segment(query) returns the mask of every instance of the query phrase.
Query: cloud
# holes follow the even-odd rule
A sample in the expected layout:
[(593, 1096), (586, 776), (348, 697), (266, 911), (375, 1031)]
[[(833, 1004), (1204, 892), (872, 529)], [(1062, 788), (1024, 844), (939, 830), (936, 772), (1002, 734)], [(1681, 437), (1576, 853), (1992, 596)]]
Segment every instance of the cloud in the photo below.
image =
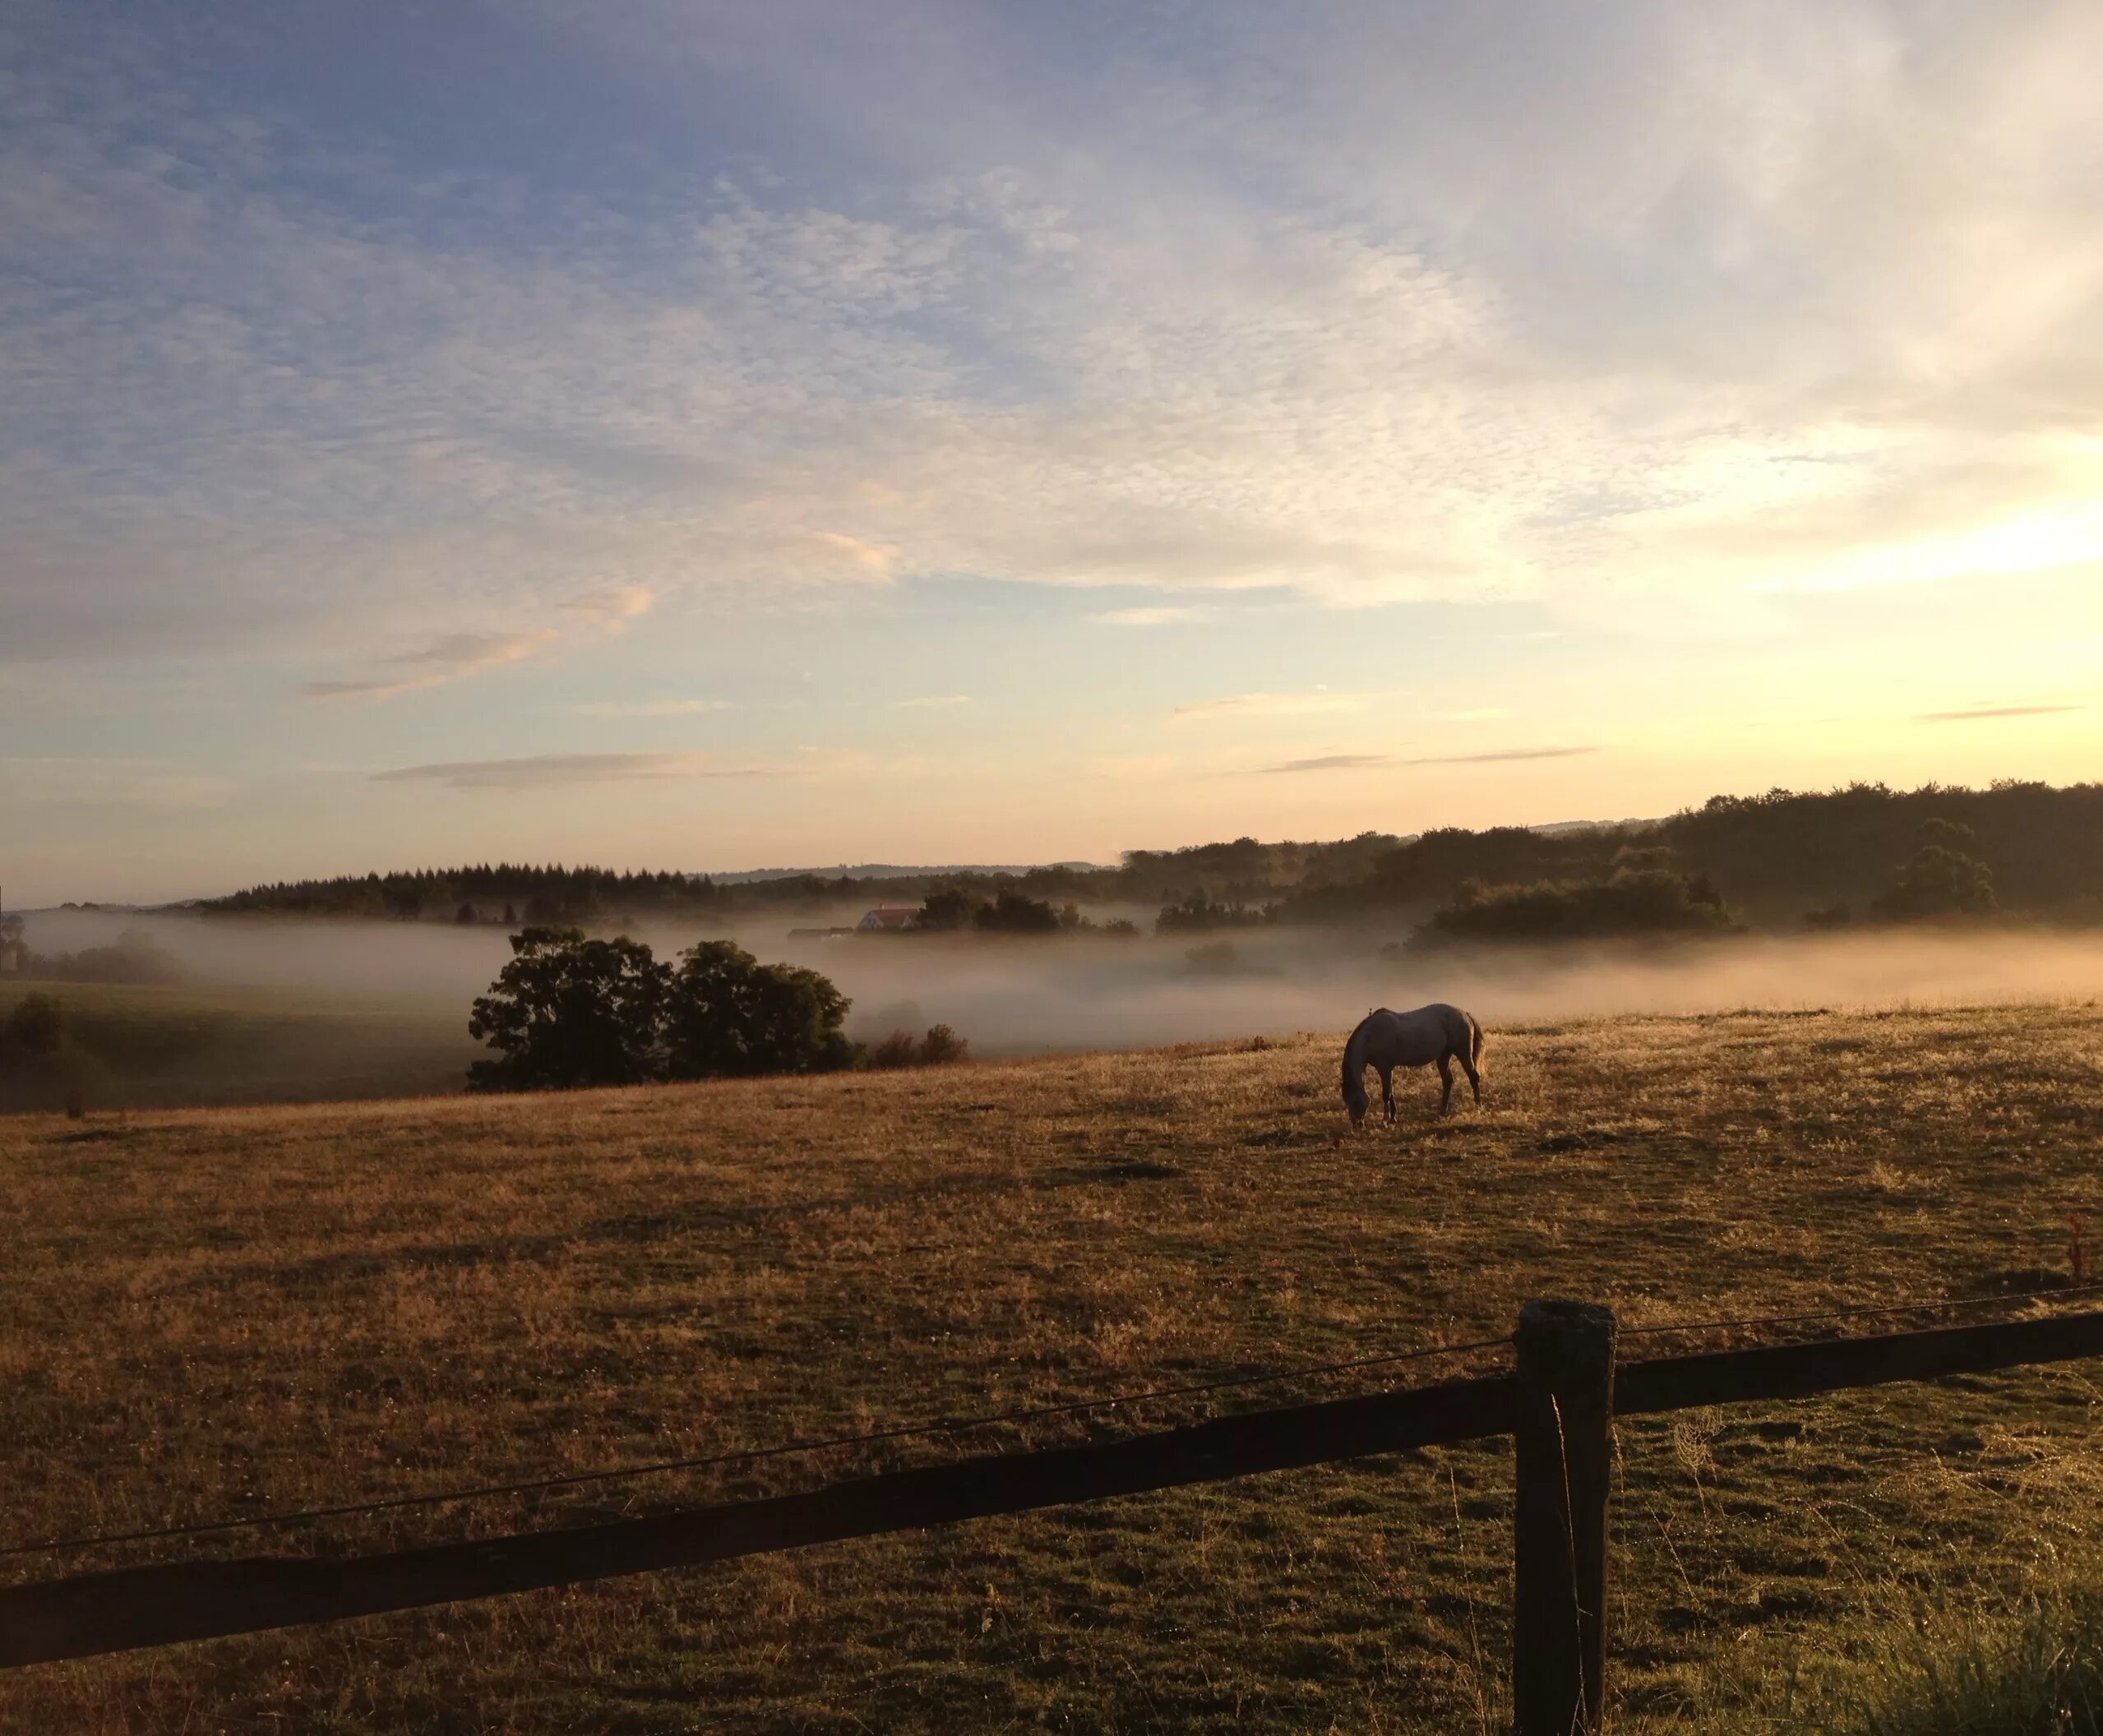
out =
[[(406, 671), (402, 675), (363, 680), (312, 681), (303, 685), (302, 695), (313, 699), (360, 698), (378, 699), (457, 681), (524, 661), (555, 644), (563, 635), (553, 627), (493, 634), (454, 633), (422, 650), (386, 658), (389, 666)], [(564, 599), (557, 605), (558, 612), (577, 618), (592, 636), (606, 637), (623, 632), (630, 622), (650, 611), (659, 598), (654, 590), (638, 584), (603, 588)]]
[(2059, 714), (2081, 711), (2086, 708), (2073, 704), (2030, 704), (1968, 709), (1919, 714), (1916, 721), (1948, 723)]
[[(1033, 584), (1139, 583), (1190, 597), (1264, 585), (1328, 604), (1524, 597), (1622, 626), (1745, 593), (2019, 569), (2102, 557), (2102, 244), (2087, 166), (2103, 17), (2092, 6), (1920, 8), (1855, 0), (1533, 8), (1518, 58), (1504, 9), (1212, 7), (1184, 34), (1112, 18), (1088, 76), (1012, 9), (960, 7), (885, 32), (837, 4), (703, 29), (571, 7), (501, 42), (548, 80), (577, 67), (574, 161), (632, 164), (617, 181), (582, 184), (538, 155), (443, 150), (356, 81), (310, 113), (289, 76), (283, 104), (246, 112), (170, 48), (173, 14), (82, 0), (17, 27), (0, 174), (0, 510), (9, 527), (9, 616), (0, 661), (268, 645), (384, 665), (386, 675), (315, 684), (322, 697), (403, 691), (385, 652), (423, 622), (631, 621), (625, 599), (684, 589), (724, 608), (842, 601), (893, 580), (961, 572)], [(309, 64), (289, 15), (244, 27), (242, 65)], [(764, 137), (710, 132), (711, 92), (733, 78), (770, 116)], [(677, 141), (642, 119), (669, 103), (703, 118)], [(1168, 604), (1097, 616), (1112, 626), (1166, 625)], [(470, 101), (460, 136), (501, 136)]]
[(1601, 750), (1592, 746), (1502, 750), (1477, 754), (1403, 758), (1384, 754), (1345, 753), (1293, 760), (1259, 769), (1265, 773), (1286, 773), (1364, 769), (1384, 765), (1413, 767), (1563, 759), (1592, 754)]
[(1516, 761), (1555, 760), (1591, 755), (1601, 751), (1597, 746), (1581, 746), (1504, 750), (1476, 754), (1422, 757), (1400, 760), (1399, 764), (1409, 766), (1484, 764)]
[(908, 698), (891, 702), (892, 709), (943, 709), (968, 705), (976, 703), (973, 695), (954, 695)]
[(1261, 768), (1262, 771), (1271, 773), (1285, 773), (1367, 768), (1394, 763), (1391, 755), (1375, 754), (1338, 754), (1292, 760)]
[(1171, 717), (1176, 718), (1231, 717), (1279, 718), (1363, 712), (1367, 709), (1370, 696), (1360, 694), (1316, 691), (1304, 694), (1255, 692), (1176, 705)]
[(562, 610), (588, 617), (610, 631), (618, 631), (626, 623), (649, 612), (659, 599), (657, 593), (646, 585), (631, 584), (608, 587), (570, 598), (558, 605)]
[(702, 755), (674, 752), (587, 753), (441, 763), (403, 768), (372, 773), (373, 783), (436, 783), (450, 788), (474, 790), (509, 789), (682, 778), (741, 778), (768, 775), (764, 768), (724, 765)]
[(722, 713), (739, 709), (736, 701), (713, 699), (664, 699), (629, 701), (603, 701), (580, 703), (570, 709), (577, 714), (600, 718), (656, 718), (691, 716)]
[(1181, 606), (1149, 606), (1122, 608), (1093, 614), (1086, 617), (1093, 624), (1133, 627), (1150, 627), (1199, 619), (1202, 611), (1194, 607)]
[(404, 671), (400, 675), (358, 681), (312, 681), (301, 687), (303, 696), (313, 699), (360, 698), (382, 699), (472, 676), (488, 670), (521, 663), (548, 646), (557, 637), (552, 631), (543, 630), (495, 635), (454, 633), (418, 651), (401, 654), (386, 660), (391, 666)]

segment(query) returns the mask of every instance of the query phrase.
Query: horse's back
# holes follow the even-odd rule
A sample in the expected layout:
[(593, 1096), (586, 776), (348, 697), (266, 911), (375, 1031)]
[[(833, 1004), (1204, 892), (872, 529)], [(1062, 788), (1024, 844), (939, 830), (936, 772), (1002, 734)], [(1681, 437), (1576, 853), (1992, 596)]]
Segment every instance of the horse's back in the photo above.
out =
[(1426, 1065), (1449, 1053), (1470, 1054), (1476, 1026), (1468, 1014), (1449, 1004), (1435, 1003), (1401, 1013), (1382, 1007), (1370, 1016), (1366, 1023), (1376, 1026), (1373, 1034), (1381, 1038), (1397, 1063), (1407, 1065)]

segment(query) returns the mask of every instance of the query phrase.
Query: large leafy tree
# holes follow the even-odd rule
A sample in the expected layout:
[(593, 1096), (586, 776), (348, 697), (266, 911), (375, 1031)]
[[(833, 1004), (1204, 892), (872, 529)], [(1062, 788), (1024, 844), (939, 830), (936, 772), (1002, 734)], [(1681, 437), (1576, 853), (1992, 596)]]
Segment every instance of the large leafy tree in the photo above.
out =
[(663, 1075), (660, 1037), (668, 975), (646, 944), (627, 939), (589, 940), (575, 928), (531, 926), (510, 937), (513, 957), (485, 995), (474, 1002), (469, 1033), (501, 1052), (498, 1058), (476, 1062), (469, 1069), (469, 1087), (488, 1090), (554, 1089), (641, 1083)]
[(1897, 872), (1893, 885), (1872, 902), (1872, 915), (1888, 921), (1903, 921), (1986, 915), (1997, 907), (1991, 870), (1985, 864), (1952, 844), (1930, 838)]
[(728, 940), (699, 942), (682, 953), (668, 987), (663, 1025), (668, 1073), (675, 1079), (827, 1070), (850, 1065), (853, 1053), (842, 1028), (850, 1003), (823, 974), (795, 966), (760, 964), (751, 953)]

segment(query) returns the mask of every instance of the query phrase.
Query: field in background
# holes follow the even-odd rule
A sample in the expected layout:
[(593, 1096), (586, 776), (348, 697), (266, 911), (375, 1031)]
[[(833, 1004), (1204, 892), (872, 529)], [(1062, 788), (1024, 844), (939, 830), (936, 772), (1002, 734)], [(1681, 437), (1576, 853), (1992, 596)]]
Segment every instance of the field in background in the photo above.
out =
[[(315, 987), (214, 985), (132, 986), (12, 980), (0, 986), (0, 1021), (28, 994), (48, 994), (59, 1001), (86, 1102), (91, 1110), (357, 1099), (458, 1091), (469, 1061), (486, 1052), (466, 1036), (466, 1004), (428, 996), (331, 992)], [(0, 1074), (0, 1110), (59, 1108), (76, 1069), (64, 1066), (30, 1076)]]
[[(1393, 948), (1405, 926), (1287, 927), (1141, 938), (929, 936), (790, 941), (778, 921), (733, 930), (763, 961), (788, 960), (825, 972), (853, 1002), (848, 1034), (873, 1046), (893, 1030), (950, 1023), (982, 1059), (1144, 1046), (1327, 1029), (1370, 1009), (1449, 1000), (1496, 1026), (1608, 1014), (2082, 1001), (2103, 996), (2103, 931), (2010, 928), (1911, 930), (1710, 940), (1457, 949), (1426, 958)], [(243, 918), (76, 911), (31, 913), (30, 944), (53, 953), (112, 944), (128, 930), (146, 934), (186, 976), (176, 988), (144, 990), (0, 981), (0, 1014), (28, 989), (54, 993), (67, 1005), (96, 1064), (88, 1080), (91, 1107), (335, 1100), (458, 1091), (478, 1049), (465, 1035), (470, 1007), (511, 956), (503, 930), (437, 923)], [(0, 1075), (0, 1109), (62, 1105), (62, 1087), (36, 1094)], [(644, 926), (640, 934), (665, 958), (700, 938), (697, 929)]]
[[(2103, 1222), (2103, 1013), (2068, 1006), (1999, 1011), (1649, 1018), (1491, 1031), (1488, 1105), (1434, 1122), (1435, 1083), (1413, 1078), (1399, 1129), (1340, 1139), (1333, 1040), (1227, 1044), (891, 1074), (504, 1099), (0, 1121), (9, 1264), (0, 1285), (0, 1417), (6, 1540), (322, 1503), (735, 1447), (1504, 1332), (1525, 1297), (1567, 1293), (1613, 1302), (1629, 1326), (2024, 1288), (2067, 1277), (2070, 1212)], [(744, 1730), (991, 1728), (1444, 1730), (1498, 1728), (1509, 1571), (1509, 1447), (1490, 1443), (531, 1596), (0, 1677), (0, 1728)], [(1785, 1729), (1814, 1724), (1857, 1683), (1851, 1657), (1931, 1591), (1992, 1600), (2094, 1576), (2103, 1529), (2097, 1370), (2078, 1366), (1625, 1424), (1616, 1510), (1616, 1676), (1626, 1729)], [(721, 1473), (334, 1525), (260, 1545), (361, 1549), (779, 1488), (1022, 1441), (1044, 1445), (1202, 1414), (1172, 1403), (969, 1437), (834, 1452)], [(218, 1540), (89, 1556), (87, 1566), (252, 1546)], [(1278, 1397), (1357, 1389), (1363, 1376), (1278, 1387)], [(1489, 1363), (1417, 1367), (1414, 1382)]]

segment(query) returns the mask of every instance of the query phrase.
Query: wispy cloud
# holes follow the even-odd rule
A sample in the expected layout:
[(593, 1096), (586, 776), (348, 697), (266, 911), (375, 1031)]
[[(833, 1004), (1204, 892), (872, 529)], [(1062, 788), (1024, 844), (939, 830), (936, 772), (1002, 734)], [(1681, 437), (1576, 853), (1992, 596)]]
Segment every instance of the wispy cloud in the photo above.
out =
[(625, 624), (651, 611), (659, 599), (657, 592), (649, 586), (632, 584), (605, 587), (567, 599), (557, 606), (563, 611), (586, 617), (609, 630), (619, 630)]
[(579, 703), (570, 709), (577, 714), (592, 717), (616, 718), (682, 717), (716, 713), (738, 709), (737, 702), (717, 699), (686, 698)]
[(2055, 704), (1981, 707), (1919, 714), (1916, 721), (1949, 723), (2061, 714), (2083, 710), (2083, 707), (2073, 704)]
[(506, 759), (437, 763), (388, 770), (372, 774), (373, 782), (391, 783), (432, 783), (457, 790), (496, 790), (682, 778), (744, 778), (769, 775), (767, 768), (726, 765), (704, 755), (677, 752), (556, 754)]
[(1399, 760), (1398, 764), (1410, 766), (1483, 764), (1516, 761), (1556, 760), (1586, 755), (1602, 751), (1597, 746), (1512, 749), (1467, 755), (1428, 756)]
[(1306, 693), (1255, 692), (1176, 705), (1172, 716), (1176, 718), (1240, 717), (1269, 718), (1364, 712), (1368, 707), (1370, 696), (1363, 694), (1335, 693), (1319, 690)]
[(1262, 768), (1263, 772), (1269, 773), (1287, 773), (1361, 769), (1394, 763), (1391, 755), (1374, 754), (1338, 754), (1292, 760)]
[(1093, 624), (1130, 627), (1152, 627), (1186, 621), (1199, 618), (1204, 612), (1196, 607), (1181, 606), (1145, 606), (1116, 609), (1088, 615), (1087, 620)]
[(915, 696), (891, 702), (893, 709), (943, 709), (968, 705), (976, 703), (974, 697), (968, 695)]
[[(400, 673), (361, 680), (309, 681), (300, 691), (310, 699), (359, 698), (379, 699), (460, 680), (526, 660), (554, 646), (566, 635), (552, 626), (492, 634), (454, 633), (424, 649), (385, 659), (386, 666)], [(587, 638), (607, 638), (624, 632), (630, 622), (650, 611), (659, 598), (654, 589), (638, 584), (604, 587), (564, 599), (556, 606), (558, 614), (572, 617)]]
[(387, 666), (402, 672), (363, 680), (315, 681), (306, 683), (300, 690), (305, 697), (314, 699), (362, 698), (383, 699), (466, 678), (490, 670), (524, 662), (551, 644), (557, 636), (550, 630), (491, 635), (454, 633), (422, 649), (386, 659)]

